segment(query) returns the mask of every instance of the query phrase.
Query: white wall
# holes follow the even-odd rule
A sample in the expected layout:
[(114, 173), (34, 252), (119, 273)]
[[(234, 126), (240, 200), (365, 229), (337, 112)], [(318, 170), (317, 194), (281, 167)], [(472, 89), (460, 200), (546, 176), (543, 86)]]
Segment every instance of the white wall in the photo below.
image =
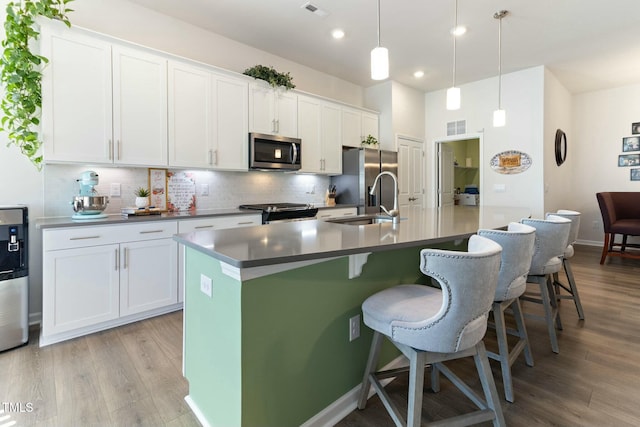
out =
[(379, 125), (381, 148), (392, 150), (396, 150), (396, 135), (401, 135), (420, 140), (424, 140), (425, 112), (424, 93), (394, 81), (390, 80), (365, 89), (365, 106), (380, 113)]
[(571, 195), (572, 205), (582, 213), (579, 240), (588, 242), (599, 243), (603, 241), (603, 232), (601, 216), (595, 194), (602, 191), (640, 191), (640, 181), (630, 181), (630, 167), (618, 167), (618, 155), (622, 154), (622, 137), (631, 136), (631, 123), (640, 121), (640, 84), (617, 88), (573, 95), (573, 137), (568, 137), (568, 143), (571, 150), (569, 154), (575, 158), (573, 179), (574, 187)]
[[(575, 154), (577, 149), (574, 139), (575, 135), (572, 129), (571, 115), (572, 99), (570, 93), (549, 70), (545, 69), (544, 80), (544, 149), (544, 183), (545, 187), (544, 202), (545, 212), (554, 212), (560, 209), (566, 209), (577, 210), (577, 207), (573, 205), (568, 195), (573, 194), (573, 190), (578, 184), (574, 181), (576, 162)], [(567, 136), (567, 152), (566, 161), (558, 168), (555, 158), (555, 136), (557, 129), (562, 129)]]
[[(544, 214), (543, 181), (544, 165), (543, 144), (544, 67), (540, 66), (513, 73), (502, 75), (502, 106), (506, 111), (507, 123), (505, 127), (495, 129), (492, 125), (492, 115), (498, 104), (497, 96), (498, 82), (496, 77), (467, 84), (461, 86), (462, 105), (459, 111), (446, 111), (446, 90), (441, 90), (425, 94), (426, 126), (425, 130), (427, 161), (426, 187), (429, 206), (434, 206), (437, 181), (436, 141), (446, 140), (446, 123), (452, 121), (467, 120), (467, 136), (482, 134), (482, 143), (480, 159), (483, 172), (480, 187), (483, 191), (483, 204), (491, 206), (520, 206), (530, 208), (534, 217), (540, 217)], [(490, 169), (489, 164), (491, 158), (498, 153), (507, 150), (517, 150), (527, 153), (532, 159), (532, 166), (523, 173), (511, 175), (499, 174)], [(505, 192), (494, 191), (494, 185), (505, 185)], [(465, 135), (458, 135), (458, 139), (465, 139)]]

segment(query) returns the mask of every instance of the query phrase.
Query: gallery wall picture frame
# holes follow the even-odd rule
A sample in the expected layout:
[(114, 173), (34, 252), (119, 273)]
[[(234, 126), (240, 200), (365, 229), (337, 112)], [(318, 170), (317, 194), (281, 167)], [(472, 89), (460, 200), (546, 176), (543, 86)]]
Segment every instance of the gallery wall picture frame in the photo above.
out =
[(638, 154), (633, 154), (619, 155), (618, 158), (618, 166), (621, 167), (640, 166), (640, 153)]
[(638, 134), (640, 134), (640, 122), (633, 122), (631, 128), (631, 133), (635, 135)]
[(630, 180), (633, 181), (640, 181), (640, 168), (632, 168), (634, 169), (630, 169)]
[(148, 169), (150, 197), (150, 206), (155, 208), (163, 212), (167, 211), (167, 169), (160, 169), (150, 168)]
[(622, 151), (625, 152), (629, 152), (640, 151), (640, 136), (634, 136), (630, 137), (624, 137), (622, 141)]

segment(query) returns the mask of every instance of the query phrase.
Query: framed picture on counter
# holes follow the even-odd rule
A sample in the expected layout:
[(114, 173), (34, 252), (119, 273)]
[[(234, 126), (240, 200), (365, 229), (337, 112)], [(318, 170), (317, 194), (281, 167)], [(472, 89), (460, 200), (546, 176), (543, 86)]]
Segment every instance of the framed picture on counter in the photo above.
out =
[(640, 181), (640, 168), (635, 168), (630, 170), (630, 180), (633, 181)]
[(150, 207), (154, 207), (162, 211), (167, 211), (167, 169), (156, 169), (148, 168), (149, 178), (150, 202)]
[(634, 122), (636, 123), (632, 123), (632, 134), (640, 134), (640, 122)]

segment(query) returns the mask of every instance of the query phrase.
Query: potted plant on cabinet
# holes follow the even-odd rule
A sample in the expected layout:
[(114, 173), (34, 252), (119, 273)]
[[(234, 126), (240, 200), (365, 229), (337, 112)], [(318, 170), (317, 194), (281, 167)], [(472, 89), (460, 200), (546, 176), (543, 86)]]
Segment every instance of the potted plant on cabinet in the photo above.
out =
[(135, 204), (137, 208), (142, 209), (146, 208), (149, 204), (149, 199), (150, 193), (148, 189), (141, 187), (137, 188), (134, 193), (136, 196)]
[(285, 73), (280, 73), (272, 67), (261, 65), (257, 65), (247, 69), (242, 73), (254, 78), (266, 81), (274, 88), (283, 87), (287, 90), (296, 88), (293, 82), (289, 72)]
[(378, 144), (378, 140), (373, 136), (369, 133), (361, 142), (362, 146), (366, 147), (375, 148), (376, 148)]

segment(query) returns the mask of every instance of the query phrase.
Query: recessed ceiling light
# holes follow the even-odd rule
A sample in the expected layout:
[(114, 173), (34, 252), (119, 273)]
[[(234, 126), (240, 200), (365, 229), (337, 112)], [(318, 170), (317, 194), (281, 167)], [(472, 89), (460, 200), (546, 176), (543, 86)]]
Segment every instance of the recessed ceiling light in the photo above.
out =
[(424, 75), (424, 71), (420, 70), (416, 71), (413, 74), (415, 78), (422, 78)]
[(465, 26), (464, 26), (461, 25), (454, 28), (452, 28), (450, 32), (455, 36), (460, 36), (466, 33), (467, 29)]
[(341, 29), (334, 29), (331, 33), (332, 37), (335, 39), (340, 39), (344, 38), (345, 34), (345, 32)]

